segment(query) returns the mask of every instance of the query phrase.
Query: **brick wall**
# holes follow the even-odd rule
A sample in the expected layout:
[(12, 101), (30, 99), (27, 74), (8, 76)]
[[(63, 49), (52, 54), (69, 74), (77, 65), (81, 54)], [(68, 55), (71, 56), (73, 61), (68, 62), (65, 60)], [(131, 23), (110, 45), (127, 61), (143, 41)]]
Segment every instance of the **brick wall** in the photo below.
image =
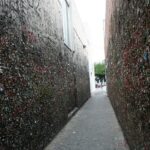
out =
[(112, 14), (109, 21), (111, 26), (107, 27), (110, 31), (105, 33), (111, 35), (106, 39), (107, 43), (106, 47), (108, 63), (107, 73), (108, 83), (108, 94), (121, 125), (123, 129), (125, 135), (132, 150), (145, 150), (150, 149), (150, 19), (150, 0), (143, 0), (128, 0), (124, 1), (124, 0), (117, 1), (115, 0), (113, 4), (114, 11), (111, 12)]
[(34, 0), (30, 1), (26, 0), (1, 0), (0, 3), (0, 135), (0, 149), (29, 150), (40, 150), (44, 148), (64, 125), (68, 118), (68, 113), (76, 107), (80, 107), (90, 96), (90, 92), (88, 72), (88, 64), (87, 55), (80, 40), (80, 33), (73, 32), (75, 52), (66, 47), (63, 42), (62, 9), (60, 1), (56, 0)]

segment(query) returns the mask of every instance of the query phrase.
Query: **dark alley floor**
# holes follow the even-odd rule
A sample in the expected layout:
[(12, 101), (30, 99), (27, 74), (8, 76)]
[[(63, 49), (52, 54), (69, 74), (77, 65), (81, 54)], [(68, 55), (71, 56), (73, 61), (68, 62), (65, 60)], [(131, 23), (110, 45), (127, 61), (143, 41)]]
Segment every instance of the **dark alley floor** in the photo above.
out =
[(89, 100), (81, 109), (71, 120), (65, 127), (57, 136), (45, 150), (129, 150), (124, 138), (122, 132), (115, 115), (112, 107), (108, 99), (105, 88), (96, 91), (93, 95)]

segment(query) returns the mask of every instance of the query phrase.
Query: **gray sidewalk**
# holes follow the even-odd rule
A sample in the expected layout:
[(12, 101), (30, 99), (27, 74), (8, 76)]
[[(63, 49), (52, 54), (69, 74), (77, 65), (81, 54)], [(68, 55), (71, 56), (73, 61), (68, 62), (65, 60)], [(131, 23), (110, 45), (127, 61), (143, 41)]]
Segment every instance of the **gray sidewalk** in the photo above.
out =
[(102, 89), (96, 92), (92, 97), (71, 120), (65, 127), (52, 142), (48, 146), (45, 150), (128, 150), (128, 147), (125, 141), (121, 130), (111, 105), (107, 97), (105, 88), (102, 88)]

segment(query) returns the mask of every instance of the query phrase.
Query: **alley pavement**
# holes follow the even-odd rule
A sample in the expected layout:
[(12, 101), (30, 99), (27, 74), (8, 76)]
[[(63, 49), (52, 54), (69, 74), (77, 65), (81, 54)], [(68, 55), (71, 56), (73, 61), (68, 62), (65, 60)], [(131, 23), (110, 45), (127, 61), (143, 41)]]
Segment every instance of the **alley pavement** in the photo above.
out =
[(106, 93), (106, 87), (105, 87), (98, 89), (87, 102), (78, 112), (68, 123), (56, 137), (45, 149), (46, 150), (129, 150), (128, 146), (123, 136), (122, 131), (119, 125), (112, 107)]

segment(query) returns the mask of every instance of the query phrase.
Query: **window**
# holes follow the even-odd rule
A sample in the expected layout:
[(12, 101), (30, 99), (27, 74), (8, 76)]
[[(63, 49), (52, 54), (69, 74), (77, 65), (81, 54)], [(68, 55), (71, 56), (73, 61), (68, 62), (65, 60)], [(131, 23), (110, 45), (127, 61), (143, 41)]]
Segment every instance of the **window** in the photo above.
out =
[(62, 4), (63, 12), (63, 27), (64, 39), (64, 43), (70, 48), (72, 48), (71, 43), (71, 15), (70, 4), (68, 0), (63, 0), (62, 2), (63, 6)]

